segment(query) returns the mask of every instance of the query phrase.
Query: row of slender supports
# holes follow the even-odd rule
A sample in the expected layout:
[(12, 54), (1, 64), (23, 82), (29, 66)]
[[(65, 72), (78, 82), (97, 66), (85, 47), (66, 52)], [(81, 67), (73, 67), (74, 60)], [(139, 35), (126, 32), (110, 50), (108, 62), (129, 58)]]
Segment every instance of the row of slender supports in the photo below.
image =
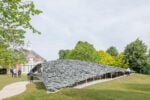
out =
[(111, 78), (109, 79), (113, 78), (125, 75), (127, 73), (121, 72), (115, 72), (111, 73), (108, 73), (100, 75), (95, 76), (91, 78), (89, 78), (85, 80), (78, 82), (77, 82), (72, 86), (77, 86), (77, 85), (86, 83), (97, 80), (106, 79), (108, 79)]

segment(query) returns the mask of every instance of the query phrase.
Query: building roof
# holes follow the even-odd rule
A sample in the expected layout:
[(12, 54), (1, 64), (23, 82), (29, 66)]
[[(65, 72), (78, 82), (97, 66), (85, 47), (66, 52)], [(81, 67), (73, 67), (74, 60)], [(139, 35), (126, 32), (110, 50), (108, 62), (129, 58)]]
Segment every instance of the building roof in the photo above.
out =
[(126, 69), (115, 67), (104, 65), (88, 62), (76, 60), (56, 60), (54, 61), (50, 61), (37, 66), (37, 68), (39, 67), (40, 69), (40, 66), (43, 67), (42, 74), (42, 79), (47, 89), (47, 90), (52, 91), (56, 91), (62, 88), (67, 87), (73, 86), (77, 83), (79, 83), (92, 78), (109, 73), (113, 73), (112, 74), (119, 72), (123, 73), (127, 70)]
[(46, 62), (46, 59), (45, 59), (35, 52), (36, 51), (31, 50), (27, 50), (24, 52), (25, 58), (27, 61), (28, 61), (32, 59), (34, 63), (35, 62)]

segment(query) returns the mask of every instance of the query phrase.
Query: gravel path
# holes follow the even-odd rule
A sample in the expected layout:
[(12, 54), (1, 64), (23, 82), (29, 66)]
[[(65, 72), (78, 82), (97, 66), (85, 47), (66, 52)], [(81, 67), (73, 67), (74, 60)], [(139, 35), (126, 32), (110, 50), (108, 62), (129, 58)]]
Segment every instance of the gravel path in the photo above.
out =
[(21, 93), (25, 91), (26, 89), (26, 85), (30, 82), (26, 81), (23, 81), (25, 82), (19, 82), (13, 83), (4, 87), (0, 92), (0, 100), (4, 99), (5, 98), (13, 96)]
[[(25, 81), (21, 82), (16, 82), (8, 85), (3, 88), (0, 92), (0, 100), (2, 100), (2, 99), (17, 95), (23, 93), (26, 89), (26, 85), (30, 83), (29, 81)], [(39, 80), (34, 80), (34, 82), (42, 82)]]

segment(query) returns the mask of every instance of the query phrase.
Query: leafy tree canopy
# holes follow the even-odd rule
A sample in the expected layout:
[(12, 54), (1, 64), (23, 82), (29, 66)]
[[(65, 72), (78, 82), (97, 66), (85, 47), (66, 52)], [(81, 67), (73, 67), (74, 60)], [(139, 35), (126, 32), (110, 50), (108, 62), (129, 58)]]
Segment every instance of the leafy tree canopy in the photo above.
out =
[(98, 62), (98, 55), (96, 49), (92, 46), (94, 45), (87, 43), (89, 42), (85, 42), (79, 41), (76, 45), (74, 49), (72, 50), (70, 50), (72, 51), (68, 54), (67, 59), (72, 59), (84, 61), (94, 62)]
[(41, 33), (35, 29), (31, 24), (30, 22), (31, 20), (31, 16), (37, 15), (41, 13), (41, 11), (37, 9), (35, 9), (35, 6), (33, 2), (32, 1), (20, 0), (0, 0), (0, 40), (4, 41), (6, 43), (10, 46), (16, 44), (17, 46), (23, 44), (24, 41), (22, 40), (26, 37), (24, 36), (27, 29), (32, 30), (33, 33)]
[(117, 56), (118, 55), (118, 51), (117, 51), (116, 47), (112, 46), (105, 51), (110, 54), (112, 56)]
[(98, 50), (99, 59), (100, 57), (99, 62), (101, 64), (108, 65), (117, 67), (126, 68), (128, 67), (128, 65), (126, 62), (125, 64), (124, 55), (125, 54), (121, 53), (116, 56), (112, 56), (108, 53), (102, 50), (100, 50), (99, 52)]
[(142, 69), (144, 74), (149, 74), (150, 76), (150, 56), (147, 56), (146, 62), (144, 64)]
[(125, 61), (128, 62), (130, 68), (138, 72), (142, 72), (145, 62), (146, 64), (147, 58), (147, 54), (146, 56), (147, 48), (147, 47), (141, 40), (137, 39), (136, 40), (132, 42), (126, 46), (124, 51), (125, 57)]
[(59, 50), (59, 59), (67, 59), (67, 55), (69, 54), (70, 50)]
[(114, 65), (115, 66), (123, 68), (127, 68), (128, 67), (128, 63), (126, 63), (124, 57), (125, 57), (124, 53), (121, 53), (119, 54), (115, 57), (116, 61)]
[(114, 57), (113, 57), (108, 53), (102, 50), (101, 50), (97, 52), (99, 53), (98, 54), (100, 59), (99, 58), (99, 63), (102, 64), (107, 65), (114, 66), (116, 61), (115, 61)]
[[(20, 51), (17, 51), (18, 47), (22, 46), (24, 43), (24, 41), (26, 30), (30, 30), (34, 33), (39, 33), (40, 35), (40, 32), (33, 27), (30, 22), (32, 16), (37, 15), (41, 13), (41, 11), (35, 8), (35, 6), (33, 2), (28, 0), (0, 0), (0, 43), (1, 41), (2, 45), (0, 45), (0, 64), (2, 64), (4, 66), (14, 64), (14, 59), (18, 59), (17, 61), (19, 60), (17, 56), (19, 56), (18, 53)], [(4, 50), (5, 48), (5, 52), (3, 52)], [(16, 54), (18, 55), (13, 55)]]

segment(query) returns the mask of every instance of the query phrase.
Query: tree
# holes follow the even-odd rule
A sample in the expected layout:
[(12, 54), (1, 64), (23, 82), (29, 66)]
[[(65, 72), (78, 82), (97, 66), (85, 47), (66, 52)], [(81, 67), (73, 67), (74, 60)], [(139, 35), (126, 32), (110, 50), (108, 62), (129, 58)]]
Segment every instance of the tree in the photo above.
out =
[(121, 53), (119, 54), (115, 57), (116, 61), (114, 65), (114, 66), (123, 68), (127, 68), (128, 67), (128, 63), (126, 63), (124, 57), (125, 57), (124, 53)]
[(145, 64), (147, 60), (147, 56), (146, 53), (147, 51), (147, 47), (141, 40), (137, 39), (136, 40), (132, 42), (126, 46), (124, 52), (125, 56), (125, 60), (129, 65), (130, 68), (136, 71), (141, 73), (143, 70)]
[(8, 46), (9, 45), (5, 45), (2, 40), (1, 42), (0, 40), (0, 66), (5, 66), (8, 62), (8, 60), (7, 60), (10, 56), (10, 52), (7, 50)]
[(112, 46), (105, 51), (110, 54), (112, 56), (117, 56), (118, 55), (118, 51), (117, 51), (116, 47)]
[(114, 66), (116, 62), (114, 57), (112, 56), (108, 53), (102, 50), (100, 50), (99, 52), (98, 50), (99, 59), (99, 63), (102, 64), (107, 65)]
[(144, 64), (143, 69), (143, 73), (148, 74), (150, 75), (150, 56), (147, 56), (147, 60)]
[(95, 62), (97, 63), (99, 58), (98, 59), (98, 55), (96, 49), (92, 46), (94, 45), (87, 43), (89, 42), (85, 42), (79, 41), (76, 45), (74, 49), (70, 51), (70, 52), (67, 57), (67, 59), (72, 59), (84, 61)]
[(67, 55), (69, 54), (70, 50), (59, 50), (59, 59), (67, 59)]
[(128, 65), (125, 61), (124, 59), (124, 55), (125, 54), (121, 53), (116, 56), (112, 56), (108, 53), (102, 50), (100, 50), (99, 52), (98, 50), (99, 59), (100, 57), (99, 62), (101, 64), (108, 65), (117, 67), (126, 68), (128, 67)]
[(24, 63), (25, 61), (24, 54), (23, 56), (24, 52), (21, 51), (23, 50), (18, 49), (20, 50), (15, 50), (15, 51), (11, 49), (7, 49), (8, 46), (1, 43), (0, 46), (0, 52), (3, 52), (1, 53), (0, 54), (0, 65), (6, 68), (11, 67), (9, 66), (14, 66), (15, 68), (16, 63)]
[[(30, 22), (31, 20), (31, 16), (37, 15), (41, 13), (41, 11), (37, 9), (35, 9), (35, 6), (33, 2), (32, 1), (14, 0), (0, 0), (0, 40), (3, 44), (8, 46), (7, 49), (9, 51), (11, 47), (11, 51), (12, 49), (14, 53), (16, 49), (24, 44), (24, 40), (26, 31), (27, 29), (32, 31), (34, 33), (39, 33), (40, 35), (40, 32), (33, 27)], [(5, 58), (5, 57), (10, 60), (7, 54), (8, 53), (7, 51), (6, 55), (3, 55), (3, 58)], [(0, 47), (0, 49), (2, 48), (4, 47)], [(2, 53), (1, 50), (0, 53)]]
[(0, 39), (4, 41), (10, 45), (15, 44), (13, 43), (19, 44), (17, 45), (23, 44), (23, 40), (25, 36), (24, 35), (26, 31), (26, 29), (28, 29), (32, 30), (33, 33), (41, 33), (35, 29), (31, 24), (30, 22), (31, 20), (31, 16), (37, 15), (41, 13), (41, 11), (37, 9), (35, 9), (35, 6), (33, 2), (31, 1), (14, 0), (0, 0)]

